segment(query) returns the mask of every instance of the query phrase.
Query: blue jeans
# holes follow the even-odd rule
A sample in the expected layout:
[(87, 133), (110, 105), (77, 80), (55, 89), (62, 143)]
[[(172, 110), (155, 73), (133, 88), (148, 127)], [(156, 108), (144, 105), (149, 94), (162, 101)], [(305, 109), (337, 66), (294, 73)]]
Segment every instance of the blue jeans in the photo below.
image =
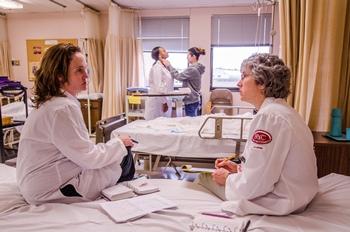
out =
[(194, 102), (196, 103), (190, 103), (192, 104), (185, 105), (185, 112), (186, 116), (194, 117), (198, 115), (199, 102)]

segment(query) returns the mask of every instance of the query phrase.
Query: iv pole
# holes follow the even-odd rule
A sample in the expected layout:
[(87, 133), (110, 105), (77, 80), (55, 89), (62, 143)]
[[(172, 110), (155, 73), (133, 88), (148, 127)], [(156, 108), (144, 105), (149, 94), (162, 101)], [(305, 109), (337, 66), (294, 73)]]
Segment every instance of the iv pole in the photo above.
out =
[[(91, 119), (90, 96), (90, 77), (88, 77), (87, 80), (87, 102), (88, 120), (88, 131), (90, 136), (92, 135), (91, 124)], [(87, 43), (87, 38), (84, 38), (83, 43), (83, 49), (84, 51), (87, 64), (88, 64), (88, 60)]]
[(274, 0), (272, 2), (272, 11), (271, 22), (270, 37), (271, 41), (270, 42), (271, 46), (270, 47), (270, 53), (272, 54), (273, 51), (273, 47), (274, 43), (273, 44), (274, 37), (276, 33), (274, 25), (275, 19), (275, 15), (276, 1)]
[(270, 53), (274, 52), (273, 51), (273, 40), (276, 33), (274, 25), (275, 17), (275, 10), (277, 1), (275, 0), (257, 0), (255, 4), (256, 8), (257, 6), (258, 15), (257, 26), (255, 38), (255, 46), (260, 45), (260, 41), (258, 41), (260, 26), (260, 24), (261, 10), (263, 6), (267, 6), (271, 5), (271, 18), (270, 37)]

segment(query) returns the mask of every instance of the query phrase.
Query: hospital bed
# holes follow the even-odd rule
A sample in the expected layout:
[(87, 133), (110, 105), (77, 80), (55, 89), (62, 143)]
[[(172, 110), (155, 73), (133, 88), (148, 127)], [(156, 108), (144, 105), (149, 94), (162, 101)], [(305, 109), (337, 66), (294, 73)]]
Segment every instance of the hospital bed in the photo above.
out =
[(156, 155), (156, 159), (153, 165), (150, 158), (150, 165), (154, 171), (157, 167), (161, 156), (166, 156), (169, 160), (168, 164), (171, 163), (172, 158), (200, 159), (213, 159), (230, 155), (235, 152), (238, 153), (242, 152), (244, 148), (244, 141), (246, 141), (251, 120), (254, 116), (248, 112), (242, 115), (228, 116), (221, 114), (216, 114), (204, 115), (196, 117), (189, 117), (167, 118), (161, 117), (150, 121), (140, 120), (134, 121), (113, 131), (111, 137), (123, 134), (128, 135), (139, 142), (132, 147), (135, 153)]
[[(17, 127), (23, 125), (26, 117), (28, 116), (27, 97), (27, 89), (18, 82), (9, 81), (7, 78), (0, 78), (0, 118), (2, 119), (0, 122), (0, 162), (3, 162), (8, 159), (16, 155), (16, 149), (14, 149), (14, 145), (18, 144), (18, 139), (15, 139), (15, 132)], [(18, 113), (19, 110), (22, 113)]]
[[(162, 179), (150, 179), (151, 183), (159, 186), (161, 192), (155, 193), (176, 203), (178, 207), (174, 209), (161, 210), (131, 222), (117, 224), (101, 210), (99, 203), (105, 200), (99, 200), (91, 202), (69, 204), (49, 203), (38, 206), (28, 205), (19, 192), (15, 178), (15, 169), (0, 163), (0, 230), (8, 232), (17, 231), (37, 232), (42, 231), (56, 232), (61, 231), (73, 231), (77, 232), (94, 231), (143, 231), (147, 232), (168, 231), (179, 232), (195, 230), (200, 231), (199, 227), (205, 228), (206, 223), (213, 222), (222, 228), (224, 224), (226, 229), (220, 231), (239, 231), (239, 227), (233, 227), (251, 220), (248, 231), (290, 232), (329, 231), (345, 232), (350, 230), (350, 177), (336, 174), (331, 174), (319, 179), (320, 191), (304, 212), (283, 217), (250, 215), (245, 217), (234, 217), (230, 219), (222, 219), (210, 216), (201, 216), (200, 213), (220, 210), (221, 200), (196, 183)], [(203, 229), (202, 231), (212, 231)], [(201, 221), (197, 222), (200, 217)]]

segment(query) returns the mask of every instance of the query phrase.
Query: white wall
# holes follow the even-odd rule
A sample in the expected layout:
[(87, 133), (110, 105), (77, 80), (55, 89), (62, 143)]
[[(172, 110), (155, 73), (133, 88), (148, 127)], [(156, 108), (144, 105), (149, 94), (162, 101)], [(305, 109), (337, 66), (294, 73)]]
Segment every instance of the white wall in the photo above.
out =
[[(158, 10), (146, 10), (140, 11), (140, 16), (159, 17), (186, 16), (190, 18), (190, 42), (189, 46), (191, 47), (195, 46), (205, 48), (206, 50), (206, 55), (200, 57), (200, 62), (207, 68), (202, 78), (202, 85), (203, 103), (208, 102), (210, 95), (210, 81), (211, 67), (210, 63), (211, 51), (211, 19), (212, 15), (219, 14), (234, 14), (257, 13), (250, 7), (219, 7), (217, 8), (202, 8), (180, 9)], [(239, 92), (233, 92), (234, 105), (247, 105), (249, 104), (240, 101)], [(273, 53), (278, 55), (279, 41), (279, 32), (277, 32), (277, 35), (274, 40), (274, 49)], [(278, 25), (278, 14), (275, 20), (275, 26), (277, 31), (279, 30)], [(278, 12), (278, 6), (275, 11)]]
[(80, 12), (73, 12), (69, 13), (61, 12), (63, 13), (37, 14), (21, 14), (19, 15), (9, 14), (7, 18), (8, 36), (10, 44), (10, 55), (12, 60), (20, 60), (20, 66), (12, 66), (13, 74), (12, 79), (19, 81), (21, 81), (24, 86), (28, 87), (28, 94), (31, 95), (33, 84), (34, 82), (28, 81), (26, 40), (31, 39), (61, 39), (70, 38), (77, 39), (82, 38), (85, 36), (83, 19)]

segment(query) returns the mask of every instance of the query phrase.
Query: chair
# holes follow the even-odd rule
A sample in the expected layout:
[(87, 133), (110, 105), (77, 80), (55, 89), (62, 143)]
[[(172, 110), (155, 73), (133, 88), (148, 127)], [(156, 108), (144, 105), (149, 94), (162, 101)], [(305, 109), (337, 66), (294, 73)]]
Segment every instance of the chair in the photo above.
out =
[(116, 129), (122, 126), (126, 125), (127, 121), (125, 113), (122, 113), (122, 114), (98, 121), (96, 124), (96, 144), (101, 142), (104, 143), (110, 140), (111, 132)]
[(225, 106), (227, 106), (232, 107), (233, 103), (233, 97), (231, 91), (228, 89), (216, 89), (212, 91), (210, 96), (211, 108), (211, 113), (224, 113), (227, 115), (233, 115), (233, 109), (231, 108), (226, 108), (225, 110)]

